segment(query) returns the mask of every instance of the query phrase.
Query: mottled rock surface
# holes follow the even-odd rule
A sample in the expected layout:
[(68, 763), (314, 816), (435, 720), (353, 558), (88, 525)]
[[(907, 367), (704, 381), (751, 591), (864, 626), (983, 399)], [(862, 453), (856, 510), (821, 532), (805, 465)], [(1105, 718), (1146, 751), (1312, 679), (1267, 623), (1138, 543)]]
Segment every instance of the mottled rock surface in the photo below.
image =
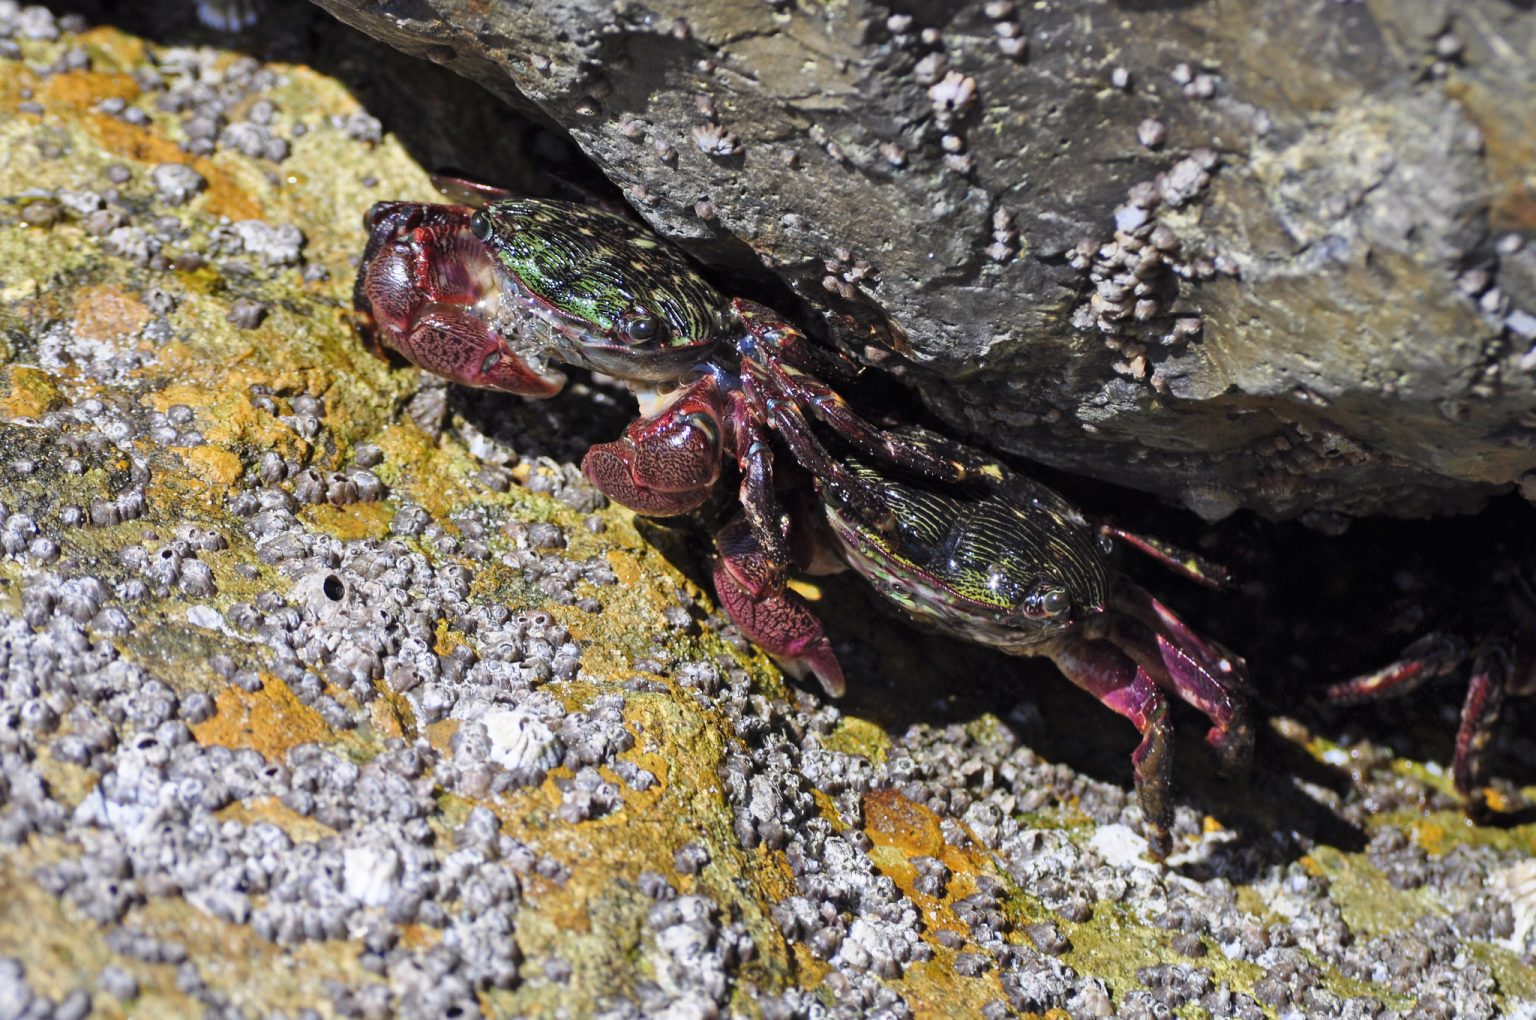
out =
[[(852, 686), (841, 705), (789, 685), (730, 631), (702, 591), (704, 535), (643, 525), (601, 502), (572, 465), (590, 441), (615, 435), (628, 414), (613, 392), (587, 385), (544, 405), (444, 390), (360, 350), (347, 314), (361, 212), (378, 196), (430, 198), (426, 175), (379, 118), (402, 117), (415, 150), (436, 153), (433, 126), (403, 115), (413, 99), (458, 87), (303, 9), (274, 13), (241, 54), (187, 24), (190, 5), (174, 4), (152, 43), (105, 23), (0, 1), (0, 541), (0, 1018), (26, 1017), (749, 1016), (1009, 1016), (1529, 1016), (1536, 991), (1536, 828), (1518, 812), (1536, 793), (1502, 784), (1507, 826), (1475, 828), (1462, 821), (1433, 747), (1442, 722), (1409, 713), (1383, 739), (1280, 720), (1251, 782), (1217, 780), (1194, 738), (1180, 744), (1176, 855), (1166, 870), (1144, 861), (1126, 756), (1135, 736), (1039, 664), (1002, 659), (871, 620), (857, 586), (832, 587), (824, 601)], [(1506, 730), (1500, 762), (1533, 774), (1528, 711)], [(481, 150), (495, 161), (525, 137), (515, 125)]]
[(1242, 506), (1276, 517), (1316, 511), (1410, 515), (1473, 507), (1536, 468), (1530, 419), (1536, 393), (1536, 12), (1506, 0), (1369, 4), (1313, 0), (1240, 3), (982, 2), (903, 5), (601, 0), (554, 4), (485, 4), (474, 0), (316, 0), (377, 38), (466, 75), (518, 108), (561, 127), (655, 227), (761, 288), (771, 275), (799, 296), (798, 313), (868, 361), (905, 374), (915, 393), (950, 426), (1002, 450), (1151, 491), (1214, 520)]

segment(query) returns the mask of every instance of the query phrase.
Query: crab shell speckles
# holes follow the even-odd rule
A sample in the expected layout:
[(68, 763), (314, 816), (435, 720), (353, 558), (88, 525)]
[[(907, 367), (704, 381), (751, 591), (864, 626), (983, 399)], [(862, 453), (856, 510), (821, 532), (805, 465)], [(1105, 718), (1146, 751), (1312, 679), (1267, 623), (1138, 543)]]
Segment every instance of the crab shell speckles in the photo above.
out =
[[(682, 253), (621, 216), (573, 203), (511, 199), (492, 203), (476, 213), (474, 229), (494, 258), (503, 283), (517, 290), (519, 299), (503, 308), (497, 328), (508, 329), (507, 318), (517, 314), (534, 320), (532, 342), (550, 346), (561, 360), (628, 378), (635, 372), (647, 380), (675, 379), (706, 354), (727, 330), (724, 299), (697, 271)], [(643, 340), (628, 331), (639, 318), (651, 323), (656, 337)]]

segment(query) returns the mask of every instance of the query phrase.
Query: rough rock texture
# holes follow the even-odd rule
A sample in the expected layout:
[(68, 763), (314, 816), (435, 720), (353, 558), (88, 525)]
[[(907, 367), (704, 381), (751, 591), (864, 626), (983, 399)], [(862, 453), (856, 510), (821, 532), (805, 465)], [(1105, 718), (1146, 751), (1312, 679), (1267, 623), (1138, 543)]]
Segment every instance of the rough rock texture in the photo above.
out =
[(1152, 491), (1214, 520), (1242, 506), (1280, 517), (1319, 511), (1412, 515), (1472, 506), (1536, 468), (1529, 417), (1536, 401), (1536, 17), (1528, 5), (1498, 0), (1372, 4), (1314, 0), (1236, 3), (1012, 2), (803, 4), (749, 0), (488, 4), (473, 0), (316, 0), (340, 18), (410, 53), (442, 63), (567, 133), (658, 229), (763, 285), (764, 265), (805, 302), (797, 309), (869, 361), (903, 372), (928, 406), (953, 427), (1003, 450)]
[[(611, 391), (586, 386), (543, 405), (442, 389), (360, 350), (346, 314), (361, 213), (377, 195), (429, 197), (427, 177), (376, 118), (456, 87), (306, 9), (285, 13), (245, 55), (174, 28), (153, 44), (108, 25), (0, 1), (0, 524), (0, 1017), (588, 1017), (1219, 1016), (1536, 1017), (1536, 827), (1519, 811), (1536, 793), (1501, 784), (1506, 827), (1470, 827), (1456, 812), (1433, 740), (1443, 721), (1393, 726), (1386, 740), (1281, 720), (1250, 784), (1215, 779), (1195, 737), (1178, 746), (1177, 854), (1166, 869), (1144, 861), (1127, 757), (1135, 735), (1040, 664), (1007, 660), (868, 621), (857, 585), (831, 591), (825, 603), (852, 686), (840, 705), (788, 685), (725, 626), (701, 590), (703, 534), (652, 528), (601, 502), (571, 463), (590, 441), (615, 435), (627, 415)], [(1501, 733), (1499, 766), (1528, 779), (1536, 759), (1528, 702)]]

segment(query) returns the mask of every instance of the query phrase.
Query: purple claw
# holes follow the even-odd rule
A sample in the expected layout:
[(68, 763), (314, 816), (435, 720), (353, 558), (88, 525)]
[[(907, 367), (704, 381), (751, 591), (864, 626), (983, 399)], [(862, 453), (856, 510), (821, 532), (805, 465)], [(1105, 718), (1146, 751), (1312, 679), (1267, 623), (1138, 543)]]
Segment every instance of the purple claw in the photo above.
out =
[(495, 302), (497, 286), (490, 257), (468, 227), (472, 211), (466, 207), (398, 202), (377, 203), (364, 218), (371, 235), (353, 293), (361, 333), (376, 354), (387, 346), (425, 370), (462, 384), (535, 397), (550, 397), (563, 387), (565, 376), (557, 371), (541, 371), (525, 363), (492, 326), (486, 308)]
[(682, 390), (676, 399), (661, 411), (632, 423), (618, 441), (593, 445), (583, 459), (583, 471), (596, 487), (615, 502), (648, 516), (673, 516), (688, 512), (705, 503), (721, 472), (723, 435), (722, 426), (723, 405), (718, 384), (713, 376), (704, 376)]

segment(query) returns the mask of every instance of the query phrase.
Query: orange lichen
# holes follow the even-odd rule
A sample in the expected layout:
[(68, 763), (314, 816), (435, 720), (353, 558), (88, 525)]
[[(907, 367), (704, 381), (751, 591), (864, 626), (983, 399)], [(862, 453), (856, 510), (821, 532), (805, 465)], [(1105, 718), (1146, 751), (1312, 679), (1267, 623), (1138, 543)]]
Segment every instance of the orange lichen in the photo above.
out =
[(1522, 802), (1516, 802), (1507, 797), (1496, 788), (1491, 786), (1484, 788), (1483, 793), (1487, 807), (1494, 813), (1508, 813), (1518, 810)]
[(635, 557), (630, 553), (620, 550), (610, 550), (607, 554), (606, 558), (620, 584), (628, 586), (637, 582), (642, 575), (642, 570)]
[(116, 285), (103, 284), (81, 288), (77, 291), (73, 330), (78, 336), (99, 340), (114, 340), (136, 335), (152, 320), (152, 313), (139, 299)]
[(302, 842), (315, 841), (334, 834), (335, 830), (319, 821), (294, 811), (278, 798), (266, 796), (233, 803), (217, 812), (218, 819), (235, 821), (248, 825), (263, 821), (276, 825), (294, 840)]
[(1431, 855), (1442, 855), (1448, 848), (1446, 844), (1447, 833), (1444, 826), (1437, 821), (1429, 819), (1422, 819), (1415, 826), (1415, 836), (1417, 844)]
[(141, 91), (137, 83), (127, 74), (89, 70), (76, 70), (47, 76), (41, 84), (41, 95), (45, 105), (51, 107), (66, 106), (75, 111), (86, 111), (108, 98), (135, 99)]
[(52, 375), (43, 370), (27, 366), (14, 365), (0, 368), (0, 416), (6, 419), (37, 418), (60, 405), (63, 400)]
[(398, 737), (410, 740), (418, 732), (414, 713), (405, 697), (387, 689), (381, 696), (375, 699), (369, 706), (370, 717), (374, 726), (384, 738)]
[(896, 790), (886, 789), (872, 792), (864, 796), (865, 832), (876, 845), (895, 847), (908, 856), (937, 856), (945, 845), (938, 816), (927, 807), (908, 799)]
[(334, 732), (315, 710), (301, 703), (286, 683), (274, 676), (262, 674), (263, 688), (253, 693), (233, 686), (222, 689), (215, 698), (217, 710), (212, 717), (192, 727), (195, 738), (202, 745), (254, 749), (270, 760), (281, 760), (288, 750), (295, 746), (334, 738)]
[(389, 522), (393, 515), (393, 509), (387, 503), (375, 502), (371, 503), (354, 503), (341, 506), (319, 505), (307, 508), (304, 515), (306, 522), (318, 530), (347, 541), (384, 538), (389, 533)]
[(212, 445), (204, 445), (180, 450), (189, 471), (196, 477), (218, 487), (227, 488), (238, 480), (243, 470), (241, 459), (231, 451)]
[(454, 719), (445, 719), (427, 725), (424, 730), (428, 743), (435, 749), (444, 753), (451, 754), (451, 741), (459, 726), (459, 721)]

